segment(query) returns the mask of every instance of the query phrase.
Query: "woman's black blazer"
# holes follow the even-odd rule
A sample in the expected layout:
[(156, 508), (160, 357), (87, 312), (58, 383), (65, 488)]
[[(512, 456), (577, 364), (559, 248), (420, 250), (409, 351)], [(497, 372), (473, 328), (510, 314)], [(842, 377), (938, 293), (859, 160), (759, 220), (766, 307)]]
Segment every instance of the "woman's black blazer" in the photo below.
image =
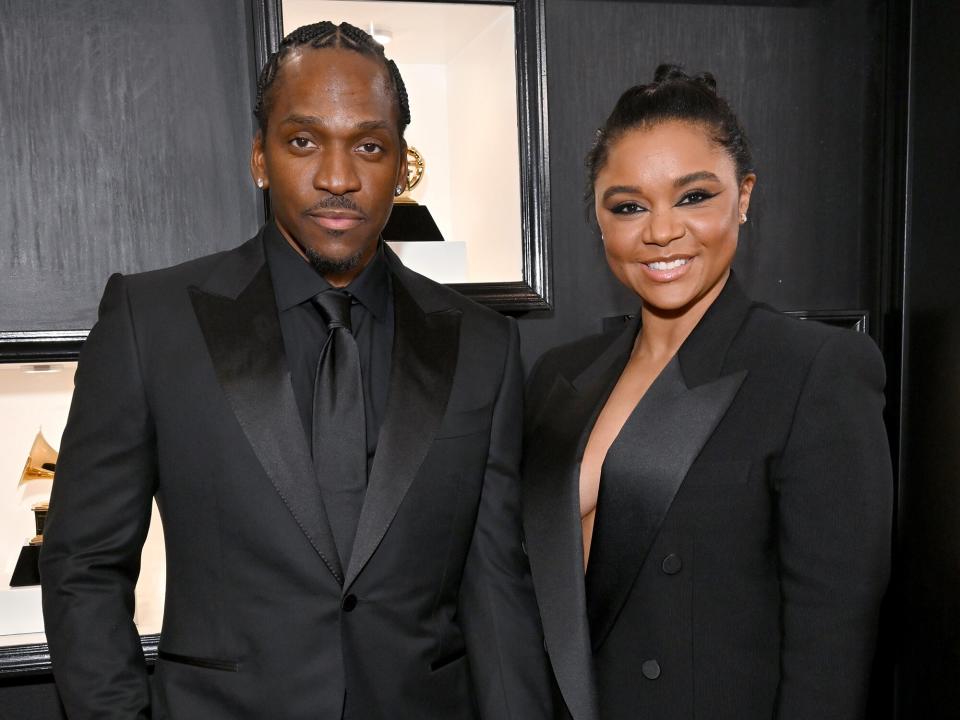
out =
[(525, 534), (547, 645), (561, 695), (574, 720), (680, 719), (715, 720), (842, 720), (863, 717), (881, 599), (888, 582), (892, 515), (892, 477), (888, 443), (882, 418), (884, 370), (880, 354), (869, 336), (813, 322), (798, 321), (748, 299), (732, 276), (723, 291), (635, 409), (604, 462), (589, 569), (584, 579), (578, 485), (579, 467), (590, 428), (626, 363), (640, 324), (635, 320), (621, 331), (591, 337), (547, 352), (533, 371), (529, 382), (524, 480)]

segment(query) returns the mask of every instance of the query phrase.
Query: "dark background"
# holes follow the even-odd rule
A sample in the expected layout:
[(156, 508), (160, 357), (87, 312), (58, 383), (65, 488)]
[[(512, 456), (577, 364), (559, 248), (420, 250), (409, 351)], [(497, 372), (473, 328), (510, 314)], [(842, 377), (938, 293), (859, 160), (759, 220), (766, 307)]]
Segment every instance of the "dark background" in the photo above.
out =
[(0, 217), (7, 239), (0, 246), (0, 306), (5, 330), (89, 329), (108, 273), (164, 266), (236, 244), (223, 239), (248, 237), (257, 224), (257, 194), (247, 171), (250, 146), (253, 60), (249, 10), (242, 2), (178, 0), (0, 0)]
[[(899, 478), (895, 582), (888, 598), (870, 718), (929, 719), (960, 717), (960, 328), (955, 288), (960, 269), (960, 239), (952, 221), (960, 148), (958, 144), (960, 3), (944, 0), (791, 0), (635, 2), (608, 0), (544, 0), (547, 57), (553, 310), (519, 317), (527, 367), (545, 348), (601, 329), (604, 318), (635, 311), (635, 300), (610, 277), (583, 203), (583, 159), (596, 129), (626, 86), (651, 79), (655, 64), (670, 60), (713, 73), (751, 135), (759, 178), (735, 267), (751, 294), (786, 310), (867, 310), (888, 365), (888, 425)], [(0, 244), (0, 308), (15, 324), (1, 330), (63, 328), (63, 307), (80, 308), (77, 328), (91, 316), (108, 271), (158, 267), (236, 244), (254, 232), (263, 211), (247, 170), (254, 74), (252, 0), (86, 0), (0, 0), (0, 218), (9, 240)], [(50, 677), (0, 678), (0, 720), (62, 717)], [(59, 291), (35, 289), (51, 275), (59, 279)]]

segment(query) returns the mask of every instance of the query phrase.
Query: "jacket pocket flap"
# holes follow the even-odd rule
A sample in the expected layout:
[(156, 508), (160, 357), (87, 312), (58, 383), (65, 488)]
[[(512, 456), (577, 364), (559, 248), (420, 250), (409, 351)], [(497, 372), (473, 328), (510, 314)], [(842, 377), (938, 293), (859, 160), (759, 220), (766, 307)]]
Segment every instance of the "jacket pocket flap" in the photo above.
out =
[(231, 672), (239, 672), (239, 662), (228, 660), (196, 657), (172, 653), (162, 650), (158, 650), (158, 658), (167, 662), (171, 662), (209, 669)]

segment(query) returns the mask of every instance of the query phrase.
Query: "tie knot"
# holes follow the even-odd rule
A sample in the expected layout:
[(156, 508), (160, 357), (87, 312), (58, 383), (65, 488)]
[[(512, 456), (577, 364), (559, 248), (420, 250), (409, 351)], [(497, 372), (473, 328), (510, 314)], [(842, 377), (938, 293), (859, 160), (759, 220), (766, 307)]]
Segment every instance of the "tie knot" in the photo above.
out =
[(350, 315), (351, 297), (344, 291), (332, 289), (317, 294), (313, 300), (329, 330), (339, 327), (345, 328), (349, 332), (351, 328), (351, 319)]

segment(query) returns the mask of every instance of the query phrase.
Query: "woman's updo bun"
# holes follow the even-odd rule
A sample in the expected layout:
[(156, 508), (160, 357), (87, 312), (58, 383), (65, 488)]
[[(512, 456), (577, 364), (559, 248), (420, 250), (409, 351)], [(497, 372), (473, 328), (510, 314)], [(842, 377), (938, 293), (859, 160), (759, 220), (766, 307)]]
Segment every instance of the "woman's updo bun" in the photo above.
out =
[(668, 81), (681, 80), (697, 82), (705, 85), (716, 93), (717, 85), (715, 78), (711, 72), (702, 72), (694, 76), (687, 75), (682, 66), (668, 63), (663, 63), (658, 66), (655, 71), (653, 84), (660, 84)]
[(747, 137), (739, 121), (726, 101), (718, 95), (715, 77), (709, 71), (690, 76), (679, 64), (665, 64), (657, 66), (652, 83), (633, 86), (622, 94), (603, 126), (597, 132), (594, 144), (587, 156), (588, 182), (586, 199), (591, 202), (597, 175), (606, 163), (610, 146), (627, 131), (669, 120), (679, 120), (703, 125), (708, 129), (714, 142), (725, 150), (733, 161), (738, 182), (754, 171), (752, 158)]

